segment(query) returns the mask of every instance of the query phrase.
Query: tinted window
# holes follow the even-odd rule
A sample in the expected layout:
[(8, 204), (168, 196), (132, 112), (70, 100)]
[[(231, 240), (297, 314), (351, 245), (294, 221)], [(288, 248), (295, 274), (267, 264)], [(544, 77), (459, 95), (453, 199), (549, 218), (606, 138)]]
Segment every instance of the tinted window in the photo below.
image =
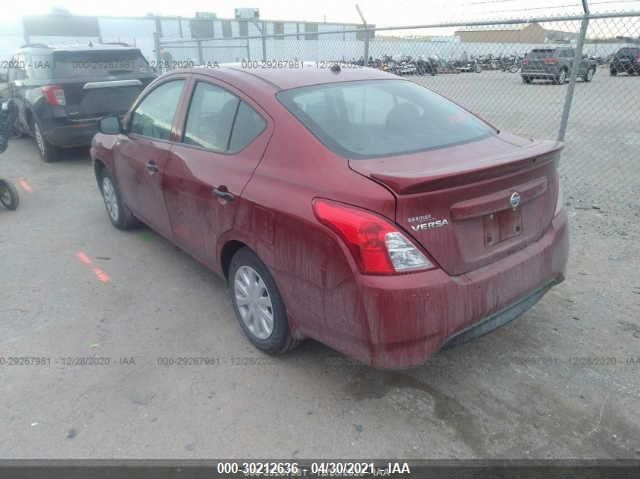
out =
[(241, 150), (255, 139), (264, 129), (266, 124), (263, 118), (245, 102), (241, 102), (237, 113), (230, 142), (229, 151), (234, 152)]
[(177, 80), (162, 84), (149, 93), (142, 101), (133, 113), (130, 125), (130, 132), (153, 138), (164, 139), (169, 139), (172, 125), (184, 84), (184, 80)]
[(400, 80), (376, 80), (327, 84), (300, 88), (280, 92), (277, 97), (300, 121), (328, 147), (347, 158), (366, 158), (395, 155), (442, 147), (477, 140), (493, 134), (494, 130), (484, 122), (453, 103), (427, 89), (408, 81)]
[(548, 58), (556, 55), (556, 51), (553, 49), (533, 49), (527, 56), (530, 58)]
[(77, 51), (59, 51), (53, 53), (53, 74), (55, 78), (83, 78), (118, 77), (118, 75), (129, 75), (133, 73), (151, 73), (150, 67), (139, 50), (115, 50)]
[(621, 49), (616, 53), (616, 57), (633, 56), (639, 55), (640, 53), (640, 48), (626, 47)]
[(189, 144), (216, 151), (222, 152), (227, 150), (232, 126), (240, 100), (236, 96), (221, 88), (211, 84), (199, 82), (196, 86), (189, 109), (183, 142)]

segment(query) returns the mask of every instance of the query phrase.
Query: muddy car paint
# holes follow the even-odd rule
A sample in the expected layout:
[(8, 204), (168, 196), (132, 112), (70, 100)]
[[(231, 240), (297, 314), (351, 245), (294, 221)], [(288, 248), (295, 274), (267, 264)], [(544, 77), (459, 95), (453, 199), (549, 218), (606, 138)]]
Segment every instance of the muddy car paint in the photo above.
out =
[[(504, 133), (470, 144), (439, 149), (432, 152), (399, 157), (395, 168), (389, 159), (350, 161), (327, 148), (276, 99), (276, 93), (283, 89), (332, 82), (396, 78), (389, 74), (369, 69), (336, 72), (316, 70), (247, 72), (228, 67), (206, 72), (189, 70), (164, 76), (146, 88), (141, 97), (160, 82), (181, 76), (188, 79), (172, 128), (169, 159), (159, 182), (165, 202), (169, 231), (157, 230), (220, 274), (225, 276), (230, 254), (241, 244), (250, 247), (271, 271), (285, 303), (290, 328), (295, 338), (312, 338), (370, 365), (382, 368), (401, 368), (422, 364), (454, 335), (502, 314), (516, 304), (524, 304), (564, 278), (568, 249), (567, 219), (563, 209), (554, 211), (558, 193), (557, 164), (561, 144), (550, 142), (535, 142)], [(386, 276), (362, 274), (340, 236), (318, 221), (311, 202), (320, 197), (376, 213), (407, 234), (436, 265), (434, 269)], [(267, 120), (268, 128), (242, 152), (207, 164), (207, 153), (179, 145), (191, 90), (197, 77), (224, 87), (252, 105)], [(535, 222), (536, 210), (541, 214), (533, 234), (487, 246), (482, 233), (468, 235), (462, 224), (471, 219), (470, 230), (481, 229), (482, 219), (453, 217), (477, 212), (483, 219), (498, 211), (510, 211), (509, 194), (522, 185), (531, 187), (524, 192), (523, 207), (533, 208), (526, 217)], [(118, 148), (118, 137), (97, 134), (90, 153), (96, 165), (117, 174), (118, 160), (114, 161), (113, 150)], [(412, 232), (406, 219), (424, 210), (433, 217), (446, 218), (451, 225), (426, 233)], [(210, 195), (210, 188), (224, 183), (237, 197), (231, 206)], [(133, 212), (144, 218), (144, 205), (130, 204)], [(424, 187), (433, 191), (432, 201), (423, 201)], [(417, 199), (421, 207), (406, 202), (410, 198)], [(430, 161), (439, 165), (430, 170)]]

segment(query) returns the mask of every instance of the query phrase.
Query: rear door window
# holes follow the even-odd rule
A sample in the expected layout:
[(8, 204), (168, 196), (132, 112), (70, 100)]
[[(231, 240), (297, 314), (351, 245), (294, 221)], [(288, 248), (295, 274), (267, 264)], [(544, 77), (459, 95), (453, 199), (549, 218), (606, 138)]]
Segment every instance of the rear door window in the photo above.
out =
[(229, 152), (236, 152), (241, 150), (254, 140), (266, 128), (266, 122), (256, 111), (242, 100), (239, 106), (230, 141)]
[(184, 85), (184, 80), (180, 79), (163, 83), (150, 92), (135, 109), (131, 117), (129, 132), (152, 138), (167, 140), (169, 139), (175, 114), (177, 109)]
[(240, 151), (255, 139), (266, 128), (266, 122), (254, 109), (235, 95), (218, 86), (204, 82), (198, 82), (194, 90), (187, 117), (183, 141), (186, 144), (192, 145), (216, 152), (225, 153), (234, 153)]
[(227, 150), (232, 127), (240, 101), (237, 97), (226, 90), (215, 85), (202, 82), (198, 82), (193, 93), (188, 113), (183, 142), (187, 144), (223, 153)]

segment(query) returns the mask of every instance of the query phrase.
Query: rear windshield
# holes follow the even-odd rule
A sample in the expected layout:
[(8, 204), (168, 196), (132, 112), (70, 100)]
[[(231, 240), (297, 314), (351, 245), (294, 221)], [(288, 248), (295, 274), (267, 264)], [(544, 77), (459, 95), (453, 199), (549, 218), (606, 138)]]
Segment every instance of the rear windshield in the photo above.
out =
[(617, 57), (628, 56), (634, 56), (638, 55), (639, 52), (640, 54), (640, 48), (638, 48), (627, 47), (619, 50), (616, 54)]
[(477, 140), (496, 133), (494, 129), (462, 108), (425, 88), (406, 80), (374, 80), (325, 84), (282, 91), (277, 96), (286, 108), (331, 150), (347, 158), (360, 159), (403, 154), (444, 147)]
[(534, 49), (526, 56), (529, 58), (548, 58), (553, 57), (557, 55), (557, 51), (554, 49)]
[(53, 78), (97, 78), (126, 76), (135, 73), (151, 73), (150, 67), (139, 50), (92, 50), (90, 51), (68, 52), (61, 51), (53, 53)]

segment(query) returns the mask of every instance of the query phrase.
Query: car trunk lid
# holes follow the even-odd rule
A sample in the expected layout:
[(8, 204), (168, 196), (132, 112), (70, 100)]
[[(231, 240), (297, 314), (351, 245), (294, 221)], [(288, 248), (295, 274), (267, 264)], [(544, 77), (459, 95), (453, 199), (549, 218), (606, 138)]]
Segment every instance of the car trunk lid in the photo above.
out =
[(497, 260), (522, 248), (539, 238), (548, 227), (553, 217), (558, 181), (556, 163), (563, 144), (549, 141), (534, 142), (502, 134), (472, 143), (396, 157), (367, 160), (349, 160), (351, 168), (390, 189), (396, 197), (396, 222), (426, 250), (446, 272), (452, 275), (460, 275)]

